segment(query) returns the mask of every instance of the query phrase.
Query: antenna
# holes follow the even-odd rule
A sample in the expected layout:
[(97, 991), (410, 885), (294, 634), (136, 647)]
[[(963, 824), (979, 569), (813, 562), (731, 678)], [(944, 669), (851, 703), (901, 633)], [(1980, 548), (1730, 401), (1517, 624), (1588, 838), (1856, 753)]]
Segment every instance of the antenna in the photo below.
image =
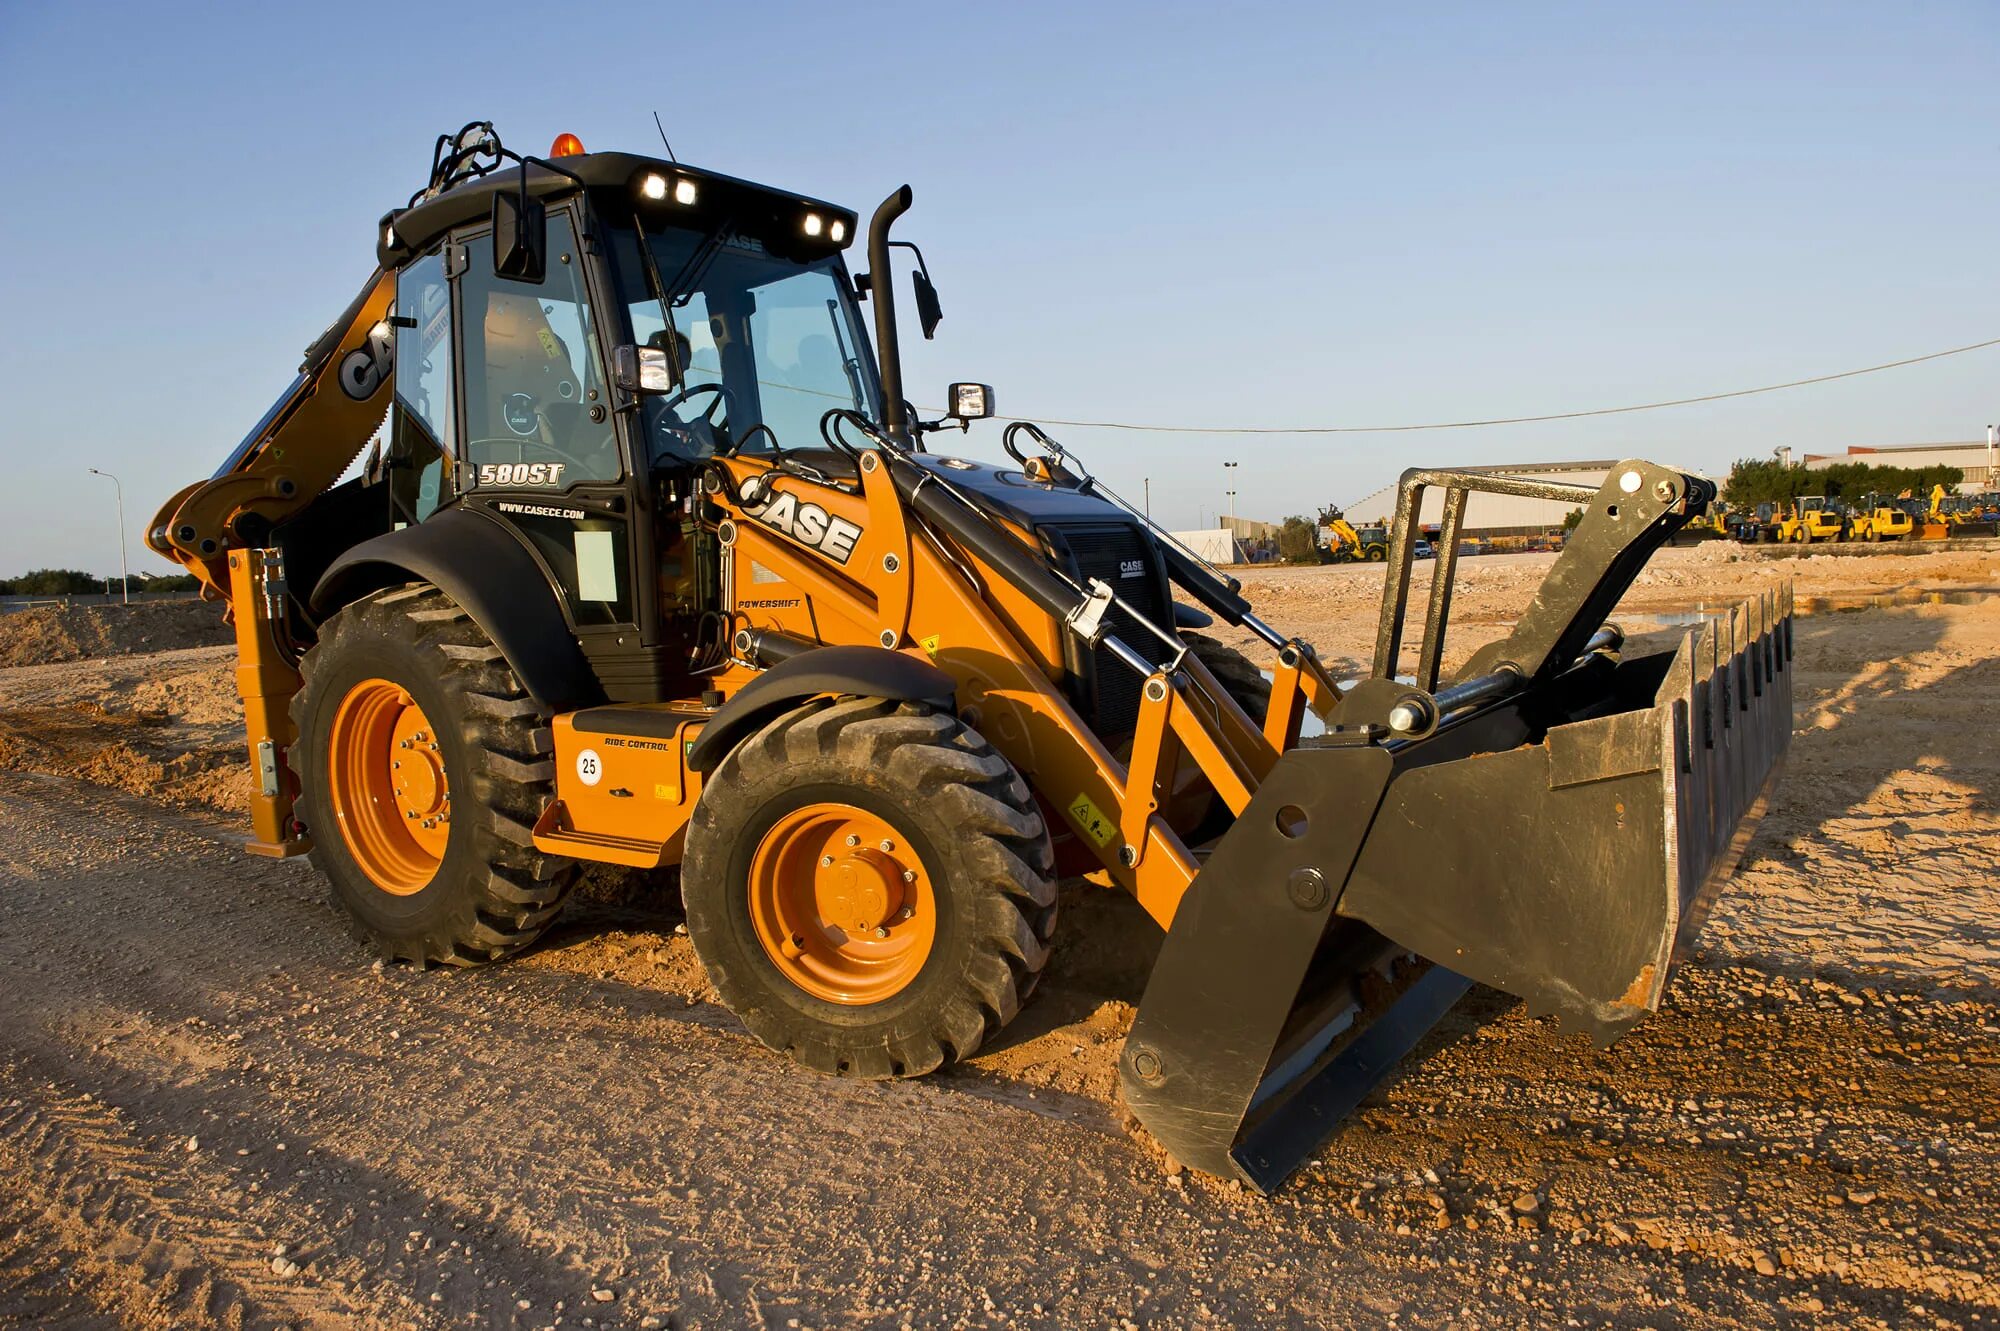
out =
[(655, 123), (670, 160), (678, 166), (678, 160), (673, 151), (666, 135), (658, 112), (654, 111), (653, 116)]

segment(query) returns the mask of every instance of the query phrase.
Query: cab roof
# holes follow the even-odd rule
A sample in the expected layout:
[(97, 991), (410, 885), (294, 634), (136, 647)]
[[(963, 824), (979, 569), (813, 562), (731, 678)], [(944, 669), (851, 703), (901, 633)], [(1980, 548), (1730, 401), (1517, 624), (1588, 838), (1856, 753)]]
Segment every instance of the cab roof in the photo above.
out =
[[(531, 162), (525, 166), (528, 194), (546, 201), (586, 192), (598, 207), (623, 213), (636, 212), (645, 225), (712, 228), (720, 224), (755, 237), (792, 258), (810, 258), (845, 250), (855, 239), (858, 219), (852, 209), (694, 166), (637, 154), (602, 152)], [(394, 268), (430, 248), (451, 229), (491, 216), (495, 196), (520, 189), (523, 167), (508, 163), (481, 175), (468, 175), (439, 193), (384, 215), (377, 239), (377, 259), (384, 268)], [(660, 198), (647, 194), (648, 178), (659, 180)], [(818, 218), (816, 232), (808, 232), (809, 218)]]

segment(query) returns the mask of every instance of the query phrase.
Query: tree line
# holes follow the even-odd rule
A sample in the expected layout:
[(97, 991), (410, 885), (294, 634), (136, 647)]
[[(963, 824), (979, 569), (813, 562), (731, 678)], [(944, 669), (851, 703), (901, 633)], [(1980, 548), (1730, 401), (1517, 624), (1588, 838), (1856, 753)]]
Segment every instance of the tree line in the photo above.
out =
[[(0, 595), (33, 596), (90, 595), (116, 591), (120, 586), (118, 577), (100, 578), (81, 570), (44, 568), (31, 571), (18, 577), (0, 579)], [(172, 575), (133, 579), (132, 590), (150, 593), (192, 591), (199, 586), (193, 575)]]
[(1908, 492), (1914, 498), (1927, 498), (1934, 486), (1943, 485), (1949, 493), (1964, 479), (1961, 467), (1942, 465), (1911, 467), (1842, 462), (1820, 469), (1784, 465), (1773, 459), (1742, 459), (1733, 465), (1721, 496), (1733, 508), (1748, 508), (1761, 503), (1788, 504), (1803, 495), (1822, 495), (1854, 501), (1872, 493), (1894, 497)]

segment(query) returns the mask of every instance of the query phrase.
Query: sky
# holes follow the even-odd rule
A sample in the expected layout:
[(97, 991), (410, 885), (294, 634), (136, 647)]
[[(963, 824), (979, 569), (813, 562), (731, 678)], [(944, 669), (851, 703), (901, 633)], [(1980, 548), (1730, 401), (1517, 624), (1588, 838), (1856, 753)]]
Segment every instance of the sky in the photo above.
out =
[[(917, 198), (898, 235), (922, 243), (946, 313), (934, 343), (905, 333), (905, 378), (917, 402), (935, 405), (952, 379), (993, 383), (1002, 414), (1203, 427), (1190, 435), (1055, 428), (1094, 471), (1175, 528), (1211, 522), (1233, 483), (1238, 514), (1273, 520), (1366, 495), (1407, 467), (1641, 456), (1717, 473), (1741, 456), (1980, 437), (2000, 416), (2000, 347), (1896, 371), (1735, 401), (1571, 422), (1413, 433), (1230, 437), (1215, 427), (1400, 424), (1541, 414), (1692, 396), (1838, 371), (1999, 337), (2000, 9), (1992, 4), (1493, 4), (511, 5), (321, 8), (0, 3), (0, 119), (11, 139), (13, 205), (0, 211), (0, 577), (42, 565), (117, 570), (112, 486), (89, 466), (121, 477), (133, 571), (171, 571), (141, 543), (145, 523), (174, 490), (207, 476), (291, 379), (303, 349), (350, 300), (371, 269), (375, 220), (422, 184), (435, 135), (480, 118), (532, 153), (569, 131), (591, 148), (651, 151), (658, 110), (681, 160), (869, 210), (905, 181)], [(998, 460), (997, 425), (932, 447)]]

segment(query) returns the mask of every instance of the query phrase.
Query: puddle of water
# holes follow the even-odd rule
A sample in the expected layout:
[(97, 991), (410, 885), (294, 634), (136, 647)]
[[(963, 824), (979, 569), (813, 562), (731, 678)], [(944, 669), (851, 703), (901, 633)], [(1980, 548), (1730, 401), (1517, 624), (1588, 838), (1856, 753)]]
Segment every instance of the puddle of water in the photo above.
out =
[[(2000, 593), (2000, 587), (1981, 586), (1962, 588), (1903, 588), (1887, 592), (1800, 597), (1795, 600), (1794, 613), (1799, 616), (1924, 605), (1968, 605), (1980, 603)], [(1701, 605), (1686, 610), (1648, 613), (1632, 616), (1634, 622), (1663, 627), (1696, 624), (1725, 613), (1738, 602), (1732, 601), (1717, 607)]]
[[(1957, 588), (1903, 588), (1888, 592), (1796, 598), (1794, 610), (1798, 616), (1924, 605), (1972, 605), (2000, 595), (2000, 587), (1978, 586)], [(1698, 624), (1727, 612), (1739, 601), (1735, 599), (1717, 607), (1699, 605), (1691, 609), (1615, 617), (1637, 631)], [(1323, 735), (1326, 724), (1310, 711), (1303, 717), (1301, 738)], [(1414, 684), (1414, 677), (1398, 676), (1403, 682)], [(1502, 633), (1511, 629), (1510, 623), (1498, 626)], [(1267, 681), (1273, 678), (1271, 671), (1262, 672)]]

